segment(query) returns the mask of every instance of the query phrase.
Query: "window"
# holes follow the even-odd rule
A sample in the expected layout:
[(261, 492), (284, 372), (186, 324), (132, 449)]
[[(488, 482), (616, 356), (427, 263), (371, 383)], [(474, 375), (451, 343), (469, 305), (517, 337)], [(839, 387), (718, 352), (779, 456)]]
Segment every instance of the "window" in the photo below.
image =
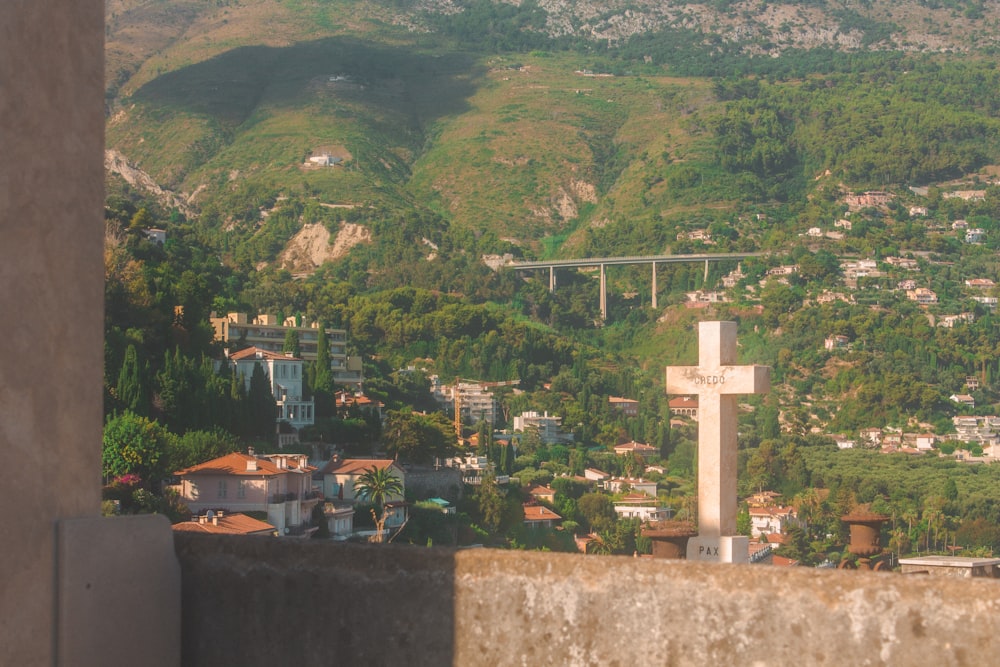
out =
[(228, 490), (227, 487), (227, 480), (220, 480), (218, 486), (218, 498), (226, 498)]
[(246, 497), (246, 492), (247, 480), (240, 480), (238, 490), (238, 497), (242, 499)]

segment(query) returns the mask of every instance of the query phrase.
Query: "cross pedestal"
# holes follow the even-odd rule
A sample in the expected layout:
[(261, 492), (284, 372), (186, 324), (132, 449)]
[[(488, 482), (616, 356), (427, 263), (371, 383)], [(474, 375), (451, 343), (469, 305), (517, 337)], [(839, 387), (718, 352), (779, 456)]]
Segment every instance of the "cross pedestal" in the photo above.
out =
[(666, 394), (698, 395), (698, 536), (688, 540), (687, 559), (735, 563), (748, 563), (748, 539), (736, 533), (737, 504), (736, 490), (738, 394), (765, 394), (770, 388), (770, 368), (766, 366), (736, 366), (736, 322), (701, 322), (699, 326), (699, 366), (666, 368)]

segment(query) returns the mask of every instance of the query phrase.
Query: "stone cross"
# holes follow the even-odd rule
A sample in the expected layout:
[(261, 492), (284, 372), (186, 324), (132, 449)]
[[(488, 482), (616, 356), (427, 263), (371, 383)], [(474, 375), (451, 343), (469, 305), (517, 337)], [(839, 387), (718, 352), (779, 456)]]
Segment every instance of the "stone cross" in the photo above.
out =
[(688, 559), (724, 562), (748, 562), (748, 539), (737, 535), (736, 524), (737, 509), (736, 482), (737, 456), (737, 395), (767, 393), (770, 385), (770, 368), (766, 366), (736, 366), (736, 322), (700, 322), (699, 331), (699, 365), (692, 367), (666, 367), (666, 394), (694, 394), (698, 396), (698, 522), (699, 536), (688, 542)]

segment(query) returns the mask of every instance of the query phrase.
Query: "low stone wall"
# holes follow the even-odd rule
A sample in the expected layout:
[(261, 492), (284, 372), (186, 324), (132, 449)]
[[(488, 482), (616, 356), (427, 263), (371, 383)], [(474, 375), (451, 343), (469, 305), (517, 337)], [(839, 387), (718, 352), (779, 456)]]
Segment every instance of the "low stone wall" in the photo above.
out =
[(422, 499), (433, 497), (442, 497), (455, 504), (462, 496), (464, 487), (461, 470), (448, 467), (438, 469), (420, 466), (407, 466), (406, 471), (406, 486), (407, 496)]
[(993, 580), (955, 580), (870, 572), (701, 564), (692, 562), (510, 551), (354, 545), (267, 538), (225, 538), (177, 534), (174, 541), (183, 571), (183, 665), (457, 665), (954, 665), (991, 664), (1000, 649), (1000, 582)]

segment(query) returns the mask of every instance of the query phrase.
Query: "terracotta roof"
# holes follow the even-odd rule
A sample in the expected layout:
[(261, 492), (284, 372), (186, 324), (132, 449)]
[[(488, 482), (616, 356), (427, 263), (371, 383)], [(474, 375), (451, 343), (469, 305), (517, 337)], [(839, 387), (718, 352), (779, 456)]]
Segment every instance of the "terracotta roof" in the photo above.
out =
[(546, 507), (539, 505), (523, 505), (524, 521), (559, 521), (563, 518)]
[(387, 468), (395, 464), (394, 459), (331, 459), (320, 469), (320, 474), (362, 474), (371, 468), (382, 469)]
[(668, 406), (671, 408), (698, 408), (698, 400), (687, 396), (672, 398), (668, 402)]
[[(258, 476), (270, 476), (287, 473), (287, 470), (280, 469), (273, 463), (265, 459), (260, 459), (254, 456), (236, 452), (175, 472), (179, 476), (195, 474), (212, 474)], [(256, 465), (256, 470), (248, 470), (247, 463), (253, 461)]]
[(797, 566), (799, 565), (799, 561), (782, 556), (774, 555), (772, 558), (772, 566), (786, 567)]
[(252, 346), (248, 348), (234, 352), (230, 355), (230, 359), (236, 361), (256, 359), (267, 360), (302, 361), (300, 358), (281, 353), (272, 352)]
[(550, 496), (556, 494), (555, 490), (547, 486), (535, 485), (528, 490), (529, 495), (535, 495)]
[(655, 502), (655, 498), (645, 493), (632, 492), (622, 497), (623, 498), (614, 504), (632, 504), (641, 503), (645, 504), (652, 501)]
[(634, 441), (621, 444), (615, 446), (614, 449), (617, 452), (621, 451), (646, 452), (653, 452), (657, 451), (657, 448), (647, 444)]
[(217, 518), (217, 525), (211, 520), (207, 520), (202, 524), (198, 519), (179, 523), (172, 526), (174, 531), (195, 532), (213, 534), (245, 535), (268, 532), (270, 534), (276, 530), (275, 526), (244, 514), (227, 514)]
[(749, 514), (752, 516), (786, 516), (794, 513), (794, 508), (790, 507), (785, 507), (770, 506), (766, 507), (753, 507), (749, 508)]

